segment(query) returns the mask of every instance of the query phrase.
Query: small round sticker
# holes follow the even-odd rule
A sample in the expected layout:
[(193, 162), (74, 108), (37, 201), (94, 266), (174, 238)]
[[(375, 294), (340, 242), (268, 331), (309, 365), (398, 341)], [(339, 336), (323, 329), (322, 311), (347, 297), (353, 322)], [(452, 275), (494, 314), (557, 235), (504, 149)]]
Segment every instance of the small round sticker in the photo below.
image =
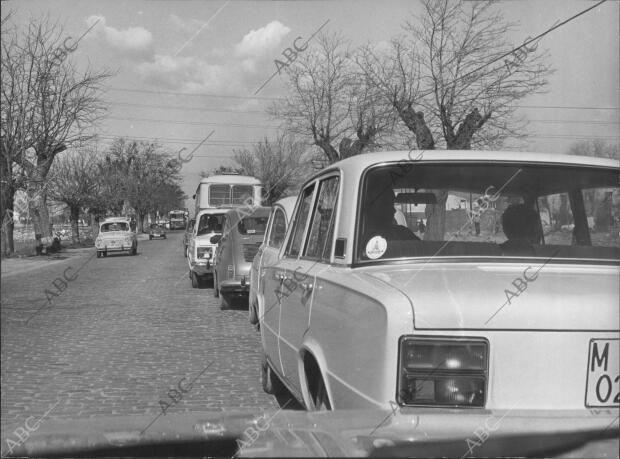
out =
[(386, 239), (380, 236), (373, 236), (368, 242), (366, 246), (366, 255), (371, 259), (377, 259), (381, 257), (386, 251), (387, 247), (387, 243)]

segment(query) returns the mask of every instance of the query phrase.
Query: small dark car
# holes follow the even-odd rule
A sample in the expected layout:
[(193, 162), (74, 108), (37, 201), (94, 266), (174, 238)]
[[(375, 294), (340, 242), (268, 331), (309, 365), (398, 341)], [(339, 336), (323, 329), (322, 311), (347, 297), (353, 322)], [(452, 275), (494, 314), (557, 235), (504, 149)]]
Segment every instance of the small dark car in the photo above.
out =
[(156, 224), (152, 224), (150, 225), (149, 234), (149, 240), (151, 240), (155, 238), (161, 238), (166, 239), (166, 233), (165, 229), (163, 225)]
[(221, 309), (228, 308), (230, 300), (240, 298), (247, 300), (250, 286), (250, 271), (253, 260), (263, 240), (266, 229), (270, 211), (269, 207), (245, 208), (241, 207), (227, 212), (224, 218), (222, 235), (213, 236), (211, 241), (218, 244), (214, 260), (214, 297), (221, 297)]

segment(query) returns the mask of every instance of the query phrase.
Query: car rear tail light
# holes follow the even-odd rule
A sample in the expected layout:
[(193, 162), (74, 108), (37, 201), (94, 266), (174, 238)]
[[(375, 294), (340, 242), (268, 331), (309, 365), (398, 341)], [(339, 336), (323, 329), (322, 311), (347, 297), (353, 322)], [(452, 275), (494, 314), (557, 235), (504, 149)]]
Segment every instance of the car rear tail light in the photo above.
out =
[(403, 337), (400, 343), (398, 398), (400, 404), (415, 405), (474, 407), (483, 407), (485, 403), (488, 371), (488, 343), (485, 339), (435, 338)]

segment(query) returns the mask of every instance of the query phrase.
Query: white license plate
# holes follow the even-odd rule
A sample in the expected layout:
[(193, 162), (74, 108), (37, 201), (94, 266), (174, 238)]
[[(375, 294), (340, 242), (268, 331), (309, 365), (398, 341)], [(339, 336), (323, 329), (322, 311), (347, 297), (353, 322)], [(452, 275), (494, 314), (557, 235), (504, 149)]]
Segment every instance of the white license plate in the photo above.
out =
[(585, 403), (586, 407), (609, 407), (620, 406), (620, 348), (618, 339), (590, 339), (587, 367), (587, 375)]

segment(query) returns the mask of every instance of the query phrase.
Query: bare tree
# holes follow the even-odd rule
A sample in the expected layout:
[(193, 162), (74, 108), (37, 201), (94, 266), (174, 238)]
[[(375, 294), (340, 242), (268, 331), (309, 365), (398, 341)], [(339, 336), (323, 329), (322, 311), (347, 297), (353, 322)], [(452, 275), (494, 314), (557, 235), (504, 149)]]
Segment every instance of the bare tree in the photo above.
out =
[(104, 72), (95, 72), (89, 69), (79, 72), (68, 58), (59, 58), (58, 51), (67, 43), (63, 38), (63, 28), (57, 23), (52, 23), (48, 17), (32, 19), (27, 29), (23, 30), (13, 27), (3, 34), (1, 47), (2, 77), (1, 87), (2, 97), (2, 171), (12, 183), (7, 188), (8, 194), (3, 196), (3, 210), (8, 207), (15, 189), (24, 188), (27, 192), (32, 206), (31, 211), (36, 233), (50, 236), (46, 203), (46, 180), (55, 156), (67, 148), (79, 145), (92, 137), (90, 130), (106, 109), (100, 97), (103, 82), (111, 75)]
[(295, 63), (287, 68), (288, 83), (291, 95), (281, 102), (274, 104), (270, 111), (275, 118), (284, 120), (284, 127), (289, 133), (301, 137), (309, 137), (314, 145), (321, 149), (330, 163), (362, 152), (373, 148), (377, 135), (394, 123), (390, 111), (383, 110), (376, 102), (379, 95), (373, 88), (368, 78), (357, 69), (346, 41), (340, 34), (320, 34), (317, 38), (318, 45), (300, 54)]
[(302, 141), (295, 140), (292, 136), (285, 134), (280, 134), (273, 140), (266, 139), (254, 145), (252, 151), (246, 149), (234, 151), (233, 159), (240, 165), (244, 174), (256, 177), (261, 180), (267, 192), (266, 201), (269, 206), (286, 194), (292, 192), (302, 179), (308, 175), (310, 168), (303, 159), (306, 148)]
[(48, 196), (53, 200), (65, 203), (69, 208), (72, 233), (72, 242), (76, 244), (79, 240), (79, 221), (81, 209), (92, 205), (98, 193), (99, 183), (97, 175), (96, 159), (91, 151), (85, 150), (72, 150), (63, 154), (54, 162), (49, 175), (49, 189)]
[[(367, 45), (358, 61), (359, 67), (381, 92), (386, 103), (390, 104), (406, 127), (413, 133), (418, 149), (433, 149), (438, 146), (449, 149), (499, 148), (507, 138), (517, 138), (526, 134), (524, 121), (515, 117), (516, 101), (543, 90), (551, 72), (545, 52), (537, 52), (538, 44), (530, 43), (511, 53), (515, 47), (507, 41), (507, 33), (516, 29), (516, 24), (505, 21), (501, 13), (494, 11), (494, 2), (481, 2), (438, 0), (422, 0), (423, 14), (414, 22), (408, 22), (403, 26), (404, 34), (393, 39), (388, 50), (383, 53)], [(445, 203), (447, 198), (445, 194), (438, 197), (437, 205), (427, 207), (429, 222), (425, 235), (426, 239), (442, 239), (445, 231)]]
[(573, 143), (568, 150), (568, 154), (573, 155), (577, 155), (599, 157), (620, 160), (620, 149), (618, 144), (612, 144), (600, 139), (591, 139), (589, 140), (583, 140)]

